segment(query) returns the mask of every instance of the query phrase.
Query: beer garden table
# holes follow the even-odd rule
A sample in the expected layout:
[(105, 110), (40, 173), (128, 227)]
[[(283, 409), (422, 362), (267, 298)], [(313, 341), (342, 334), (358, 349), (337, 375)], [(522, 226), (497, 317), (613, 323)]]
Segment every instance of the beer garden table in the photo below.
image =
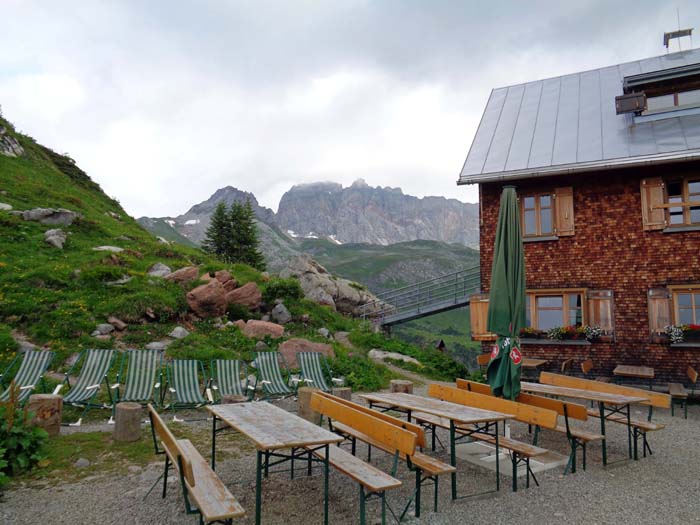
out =
[(641, 379), (649, 381), (649, 388), (651, 391), (653, 384), (653, 380), (655, 376), (654, 368), (645, 366), (623, 365), (617, 365), (612, 374), (617, 377), (624, 377)]
[(626, 417), (627, 421), (629, 458), (633, 458), (632, 447), (632, 429), (630, 413), (630, 405), (650, 400), (649, 398), (608, 393), (539, 383), (521, 382), (521, 390), (525, 392), (586, 400), (598, 403), (602, 439), (602, 454), (603, 464), (607, 466), (607, 442), (605, 424), (606, 419), (616, 414), (621, 414)]
[[(498, 423), (514, 417), (512, 415), (495, 412), (411, 394), (397, 393), (373, 393), (359, 395), (369, 403), (370, 408), (379, 405), (388, 409), (405, 413), (410, 423), (412, 412), (420, 412), (430, 414), (450, 421), (450, 455), (451, 465), (456, 467), (456, 435), (456, 426), (474, 425), (474, 430), (465, 432), (460, 428), (461, 437), (466, 437), (476, 433), (486, 434), (495, 437), (496, 457), (496, 491), (500, 488), (499, 451), (499, 440)], [(452, 490), (452, 500), (457, 499), (457, 475), (456, 471), (451, 474)], [(490, 429), (493, 424), (495, 432), (491, 434)]]
[[(249, 403), (214, 405), (205, 407), (213, 415), (212, 438), (212, 452), (211, 467), (215, 470), (216, 433), (232, 428), (244, 435), (254, 443), (257, 449), (256, 470), (256, 500), (255, 519), (256, 525), (261, 524), (261, 511), (262, 495), (261, 490), (263, 470), (267, 478), (269, 467), (291, 461), (293, 473), (295, 459), (306, 459), (309, 463), (309, 473), (311, 468), (311, 461), (323, 463), (324, 477), (324, 524), (328, 525), (328, 478), (329, 474), (328, 451), (329, 445), (341, 442), (343, 438), (278, 407), (266, 402), (249, 402)], [(312, 458), (311, 449), (324, 449), (324, 459)], [(217, 429), (217, 420), (223, 421), (226, 425)], [(290, 453), (286, 454), (279, 451), (291, 449)], [(270, 464), (270, 457), (279, 459)]]

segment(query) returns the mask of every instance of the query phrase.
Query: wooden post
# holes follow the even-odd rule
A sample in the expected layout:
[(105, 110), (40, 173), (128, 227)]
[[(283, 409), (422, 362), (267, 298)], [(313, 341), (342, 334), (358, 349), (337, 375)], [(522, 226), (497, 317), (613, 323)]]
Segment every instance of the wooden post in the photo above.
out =
[(351, 393), (352, 391), (350, 387), (335, 387), (333, 388), (332, 389), (332, 395), (339, 397), (346, 400), (351, 401)]
[(62, 405), (63, 399), (61, 395), (43, 394), (34, 394), (30, 396), (27, 405), (27, 410), (35, 415), (30, 422), (42, 428), (51, 436), (57, 436), (60, 432), (62, 413)]
[(133, 442), (139, 440), (141, 435), (142, 408), (140, 404), (131, 402), (123, 402), (116, 405), (115, 424), (113, 435), (114, 441), (127, 442)]
[(297, 392), (298, 398), (298, 415), (304, 419), (318, 425), (321, 421), (321, 415), (310, 408), (310, 402), (312, 394), (319, 391), (318, 389), (310, 387), (300, 387)]
[(413, 394), (413, 382), (406, 380), (390, 380), (390, 391), (393, 393), (402, 393)]

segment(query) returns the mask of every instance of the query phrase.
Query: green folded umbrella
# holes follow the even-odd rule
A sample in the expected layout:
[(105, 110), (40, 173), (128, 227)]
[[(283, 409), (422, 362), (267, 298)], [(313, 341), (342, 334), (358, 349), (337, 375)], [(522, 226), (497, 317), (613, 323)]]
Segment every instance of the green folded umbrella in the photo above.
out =
[(515, 188), (511, 186), (505, 186), (502, 193), (494, 246), (487, 326), (488, 331), (497, 335), (496, 345), (492, 349), (488, 370), (488, 380), (494, 395), (514, 400), (520, 392), (520, 368), (522, 357), (519, 335), (521, 329), (525, 327), (525, 263), (521, 231), (519, 210)]

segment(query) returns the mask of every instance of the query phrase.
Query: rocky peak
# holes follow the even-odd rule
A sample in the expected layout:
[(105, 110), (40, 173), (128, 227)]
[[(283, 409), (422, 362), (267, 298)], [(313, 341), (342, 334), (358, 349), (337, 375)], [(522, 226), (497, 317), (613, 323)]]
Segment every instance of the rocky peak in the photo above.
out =
[(10, 157), (18, 157), (24, 155), (24, 150), (15, 137), (10, 134), (7, 128), (0, 124), (0, 154)]

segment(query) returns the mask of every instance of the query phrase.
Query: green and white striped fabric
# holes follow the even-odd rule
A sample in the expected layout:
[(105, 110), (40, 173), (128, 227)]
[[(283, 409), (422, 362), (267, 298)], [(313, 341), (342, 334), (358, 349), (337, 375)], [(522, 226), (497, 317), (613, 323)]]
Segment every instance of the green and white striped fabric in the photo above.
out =
[(280, 396), (290, 395), (293, 393), (284, 381), (279, 363), (279, 352), (261, 352), (257, 354), (255, 362), (264, 391), (267, 395)]
[[(24, 355), (22, 362), (13, 380), (15, 385), (20, 388), (19, 397), (19, 401), (23, 402), (30, 396), (54, 357), (54, 353), (49, 351), (37, 351), (27, 350)], [(10, 388), (8, 383), (8, 388), (0, 394), (0, 401), (5, 401), (9, 399), (10, 395)]]
[(125, 383), (124, 393), (120, 398), (121, 401), (128, 401), (145, 402), (151, 400), (153, 396), (153, 392), (156, 381), (156, 375), (160, 366), (159, 352), (156, 350), (128, 350), (125, 355), (128, 363), (127, 373)]
[(301, 352), (296, 355), (301, 369), (302, 380), (306, 386), (314, 387), (326, 392), (330, 392), (331, 388), (327, 385), (322, 363), (323, 355), (319, 352)]
[(243, 385), (241, 379), (241, 370), (243, 363), (239, 360), (231, 360), (217, 359), (212, 362), (212, 369), (216, 370), (215, 384), (218, 390), (220, 396), (247, 396), (247, 392), (244, 389), (247, 384), (247, 380), (245, 381), (246, 385)]
[(79, 404), (88, 403), (97, 393), (108, 372), (111, 365), (114, 352), (113, 350), (98, 350), (92, 349), (85, 352), (87, 352), (81, 372), (76, 382), (68, 393), (64, 398), (64, 403)]
[(199, 369), (202, 366), (198, 360), (173, 360), (171, 366), (171, 378), (170, 390), (174, 397), (174, 404), (179, 405), (193, 405), (204, 404), (207, 402), (201, 392), (199, 377)]

